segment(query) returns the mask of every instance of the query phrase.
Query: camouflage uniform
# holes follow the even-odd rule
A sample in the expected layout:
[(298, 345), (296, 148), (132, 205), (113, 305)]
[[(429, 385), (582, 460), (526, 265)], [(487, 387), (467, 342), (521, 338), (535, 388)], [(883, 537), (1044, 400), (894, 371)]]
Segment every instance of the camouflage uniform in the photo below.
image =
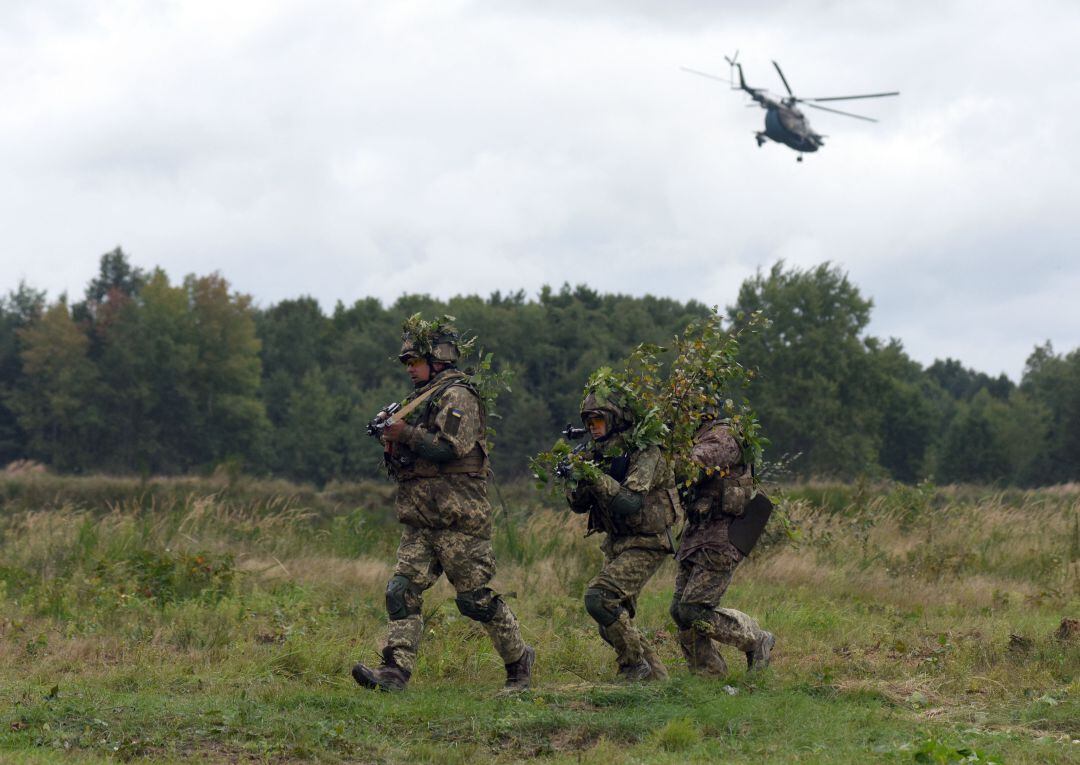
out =
[(716, 471), (711, 476), (706, 474), (696, 487), (695, 494), (687, 509), (687, 522), (676, 557), (679, 566), (671, 608), (671, 615), (680, 628), (679, 641), (691, 671), (716, 675), (726, 674), (727, 667), (714, 642), (732, 645), (743, 651), (752, 667), (766, 664), (774, 636), (762, 630), (753, 618), (737, 610), (717, 607), (744, 555), (729, 540), (729, 528), (733, 519), (741, 515), (752, 496), (753, 483), (749, 468), (742, 463), (741, 450), (727, 425), (721, 422), (709, 422), (695, 434), (692, 457), (699, 465)]
[[(667, 676), (666, 670), (647, 641), (633, 623), (638, 595), (666, 558), (674, 552), (670, 528), (676, 522), (679, 506), (673, 471), (657, 447), (625, 451), (622, 436), (617, 432), (596, 445), (591, 457), (606, 473), (592, 484), (583, 482), (567, 494), (572, 511), (588, 514), (588, 533), (602, 532), (606, 535), (601, 545), (606, 564), (589, 583), (584, 598), (587, 611), (598, 624), (601, 637), (616, 650), (621, 676), (633, 679)], [(583, 414), (608, 411), (609, 431), (618, 426), (622, 411), (612, 404), (602, 406), (590, 395), (582, 406)]]
[(435, 387), (435, 392), (407, 418), (409, 424), (401, 441), (387, 443), (386, 462), (398, 485), (395, 510), (399, 521), (405, 526), (398, 549), (396, 568), (387, 586), (386, 601), (389, 618), (387, 638), (382, 651), (384, 665), (402, 670), (406, 681), (413, 670), (423, 630), (422, 595), (444, 573), (458, 594), (455, 601), (460, 612), (482, 625), (508, 669), (526, 658), (531, 669), (532, 652), (523, 642), (515, 616), (500, 595), (487, 586), (497, 570), (491, 544), (492, 510), (487, 497), (488, 462), (485, 437), (486, 425), (482, 402), (464, 374), (452, 368), (440, 372), (414, 394), (414, 399)]

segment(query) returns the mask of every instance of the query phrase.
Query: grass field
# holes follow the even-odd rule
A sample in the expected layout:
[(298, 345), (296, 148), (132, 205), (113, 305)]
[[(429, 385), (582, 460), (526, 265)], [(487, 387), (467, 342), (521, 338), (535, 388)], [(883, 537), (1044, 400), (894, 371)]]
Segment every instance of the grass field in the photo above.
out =
[(583, 539), (581, 519), (552, 508), (526, 484), (504, 487), (508, 512), (500, 512), (495, 543), (501, 567), (497, 581), (538, 652), (534, 691), (516, 698), (499, 696), (504, 671), (482, 631), (456, 612), (451, 589), (442, 582), (425, 597), (426, 636), (413, 684), (403, 695), (376, 694), (356, 688), (347, 670), (356, 659), (374, 660), (385, 623), (383, 593), (397, 539), (389, 485), (331, 486), (321, 492), (274, 482), (65, 478), (37, 475), (0, 480), (0, 761), (17, 763), (139, 761), (485, 763), (539, 758), (562, 763), (761, 762), (1080, 762), (1080, 636), (1054, 637), (1064, 617), (1080, 618), (1080, 486), (1032, 491), (866, 485), (813, 485), (788, 488), (781, 506), (788, 523), (775, 522), (764, 546), (739, 571), (725, 603), (753, 614), (779, 637), (772, 669), (748, 678), (734, 652), (726, 654), (733, 673), (724, 683), (687, 676), (667, 613), (674, 568), (664, 568), (642, 598), (639, 621), (656, 640), (673, 676), (666, 684), (615, 685), (613, 655), (598, 637), (579, 599), (600, 558), (595, 539)]

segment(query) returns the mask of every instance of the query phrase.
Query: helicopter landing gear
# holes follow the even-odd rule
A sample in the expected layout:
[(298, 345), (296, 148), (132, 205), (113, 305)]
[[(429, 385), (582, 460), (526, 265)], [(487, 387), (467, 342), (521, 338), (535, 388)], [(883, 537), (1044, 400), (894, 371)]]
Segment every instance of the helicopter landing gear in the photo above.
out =
[(757, 144), (759, 148), (766, 142), (766, 138), (763, 133), (757, 132), (759, 133), (755, 133), (755, 137)]
[(796, 159), (796, 161), (800, 163), (803, 162), (803, 155), (801, 154), (799, 154)]

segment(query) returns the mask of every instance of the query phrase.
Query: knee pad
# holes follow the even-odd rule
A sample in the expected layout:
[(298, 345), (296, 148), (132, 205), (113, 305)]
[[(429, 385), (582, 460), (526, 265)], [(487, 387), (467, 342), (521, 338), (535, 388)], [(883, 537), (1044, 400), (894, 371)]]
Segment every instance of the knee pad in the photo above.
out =
[(420, 614), (421, 609), (417, 598), (411, 597), (412, 583), (408, 577), (399, 574), (393, 576), (388, 582), (386, 592), (386, 610), (391, 621), (402, 620), (412, 616)]
[(472, 590), (458, 593), (455, 599), (455, 603), (462, 614), (470, 619), (483, 623), (487, 623), (493, 620), (502, 599), (489, 588), (483, 587)]
[(691, 629), (695, 622), (708, 620), (713, 611), (709, 606), (700, 604), (673, 602), (670, 609), (670, 614), (677, 625), (682, 629)]
[(585, 593), (584, 600), (586, 609), (589, 614), (602, 628), (607, 627), (617, 621), (623, 609), (619, 596), (612, 592), (601, 588), (588, 588)]

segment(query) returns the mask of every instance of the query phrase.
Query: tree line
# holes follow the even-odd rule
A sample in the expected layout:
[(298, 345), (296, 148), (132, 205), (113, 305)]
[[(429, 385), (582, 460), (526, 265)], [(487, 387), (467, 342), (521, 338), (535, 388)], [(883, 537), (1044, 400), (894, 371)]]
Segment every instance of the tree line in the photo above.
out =
[[(297, 297), (262, 309), (216, 273), (173, 282), (161, 268), (143, 271), (120, 248), (101, 256), (99, 272), (78, 301), (48, 297), (24, 283), (0, 299), (0, 463), (35, 459), (60, 472), (101, 472), (150, 475), (228, 470), (277, 475), (316, 484), (376, 476), (382, 450), (365, 432), (365, 424), (382, 406), (407, 394), (408, 381), (396, 359), (402, 320), (415, 312), (451, 315), (514, 375), (512, 391), (499, 400), (493, 461), (500, 476), (524, 476), (528, 457), (548, 447), (568, 420), (576, 420), (581, 389), (591, 370), (618, 362), (640, 341), (663, 344), (711, 308), (696, 301), (599, 293), (586, 286), (544, 287), (534, 299), (522, 291), (439, 300), (426, 295), (404, 295), (388, 306), (371, 297), (324, 312), (312, 297)], [(867, 335), (872, 305), (840, 269), (827, 263), (805, 270), (779, 264), (744, 281), (728, 317), (761, 311), (771, 323), (742, 339), (741, 360), (757, 372), (748, 394), (772, 443), (768, 458), (783, 460), (797, 477), (886, 477), (901, 481), (974, 482), (1037, 485), (1080, 480), (1080, 349), (1057, 354), (1048, 342), (1033, 349), (1019, 383), (973, 370), (950, 358), (924, 367), (908, 357), (900, 341)]]

